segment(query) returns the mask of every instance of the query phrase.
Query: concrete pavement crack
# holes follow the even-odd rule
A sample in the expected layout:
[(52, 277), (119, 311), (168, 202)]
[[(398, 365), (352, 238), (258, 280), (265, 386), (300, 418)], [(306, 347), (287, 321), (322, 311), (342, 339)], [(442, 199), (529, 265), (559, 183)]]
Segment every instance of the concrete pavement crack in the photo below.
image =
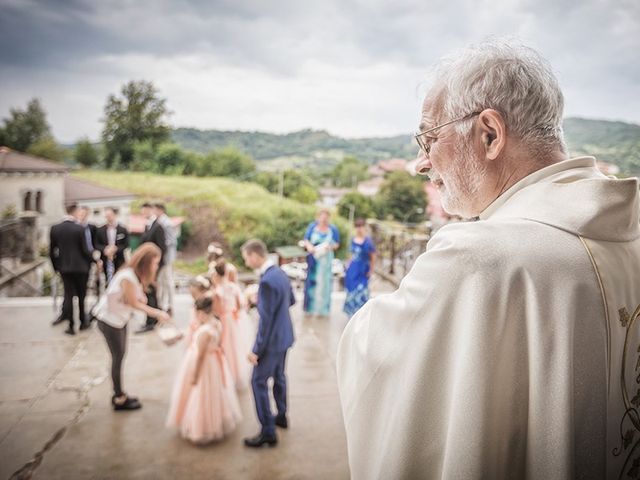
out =
[(82, 383), (78, 386), (57, 386), (55, 383), (57, 378), (68, 366), (73, 364), (76, 360), (85, 350), (86, 339), (78, 347), (64, 367), (59, 370), (55, 376), (48, 384), (47, 395), (52, 389), (59, 392), (68, 391), (75, 392), (77, 396), (82, 402), (69, 422), (54, 433), (40, 450), (34, 454), (33, 458), (12, 474), (10, 480), (27, 480), (31, 479), (37, 469), (41, 464), (46, 453), (50, 451), (65, 435), (70, 428), (81, 420), (81, 419), (89, 410), (91, 406), (91, 401), (89, 397), (90, 390), (104, 381), (105, 375), (92, 378), (83, 378)]

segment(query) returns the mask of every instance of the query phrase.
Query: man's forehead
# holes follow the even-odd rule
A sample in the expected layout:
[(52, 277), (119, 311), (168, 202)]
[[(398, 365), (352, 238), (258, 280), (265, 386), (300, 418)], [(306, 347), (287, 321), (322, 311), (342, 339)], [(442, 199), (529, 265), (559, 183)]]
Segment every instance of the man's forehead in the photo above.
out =
[(434, 92), (432, 91), (427, 94), (422, 104), (422, 109), (421, 122), (419, 128), (421, 131), (434, 126), (438, 117), (439, 117), (443, 104), (443, 96), (441, 95), (441, 91)]

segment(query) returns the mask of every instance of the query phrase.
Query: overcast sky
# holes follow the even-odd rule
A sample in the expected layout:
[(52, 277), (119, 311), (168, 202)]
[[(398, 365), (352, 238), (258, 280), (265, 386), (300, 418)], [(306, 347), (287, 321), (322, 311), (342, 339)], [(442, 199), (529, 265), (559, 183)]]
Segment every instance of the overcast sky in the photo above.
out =
[(512, 35), (543, 53), (551, 61), (566, 96), (566, 116), (623, 120), (640, 124), (640, 2), (636, 0), (485, 0), (333, 0), (307, 1), (228, 0), (222, 1), (0, 0), (0, 118), (7, 118), (10, 107), (24, 108), (29, 98), (40, 97), (45, 107), (56, 138), (66, 144), (86, 135), (98, 140), (106, 97), (130, 80), (152, 80), (168, 103), (171, 125), (218, 129), (260, 130), (281, 133), (305, 128), (324, 129), (341, 136), (383, 136), (414, 131), (417, 125), (421, 86), (426, 71), (441, 55), (492, 35)]

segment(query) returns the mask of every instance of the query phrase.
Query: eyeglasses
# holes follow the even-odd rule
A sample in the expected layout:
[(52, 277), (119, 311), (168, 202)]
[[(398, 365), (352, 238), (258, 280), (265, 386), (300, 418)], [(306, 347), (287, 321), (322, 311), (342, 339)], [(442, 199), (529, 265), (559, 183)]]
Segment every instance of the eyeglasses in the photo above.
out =
[(471, 118), (476, 115), (478, 115), (482, 112), (474, 112), (459, 118), (452, 120), (429, 129), (415, 134), (414, 137), (419, 146), (420, 150), (428, 157), (430, 152), (432, 141), (437, 139), (436, 137), (430, 136), (428, 134), (445, 126), (452, 124), (456, 122), (463, 121)]

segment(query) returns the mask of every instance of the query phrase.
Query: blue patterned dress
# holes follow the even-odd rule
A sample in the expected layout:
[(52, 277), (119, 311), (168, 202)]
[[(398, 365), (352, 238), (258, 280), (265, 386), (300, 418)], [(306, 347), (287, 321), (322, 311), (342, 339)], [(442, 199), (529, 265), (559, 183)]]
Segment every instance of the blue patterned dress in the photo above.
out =
[[(330, 312), (333, 275), (332, 272), (332, 262), (334, 258), (334, 251), (330, 248), (326, 253), (317, 257), (312, 254), (307, 255), (307, 274), (305, 282), (304, 311), (308, 313), (317, 315), (328, 316)], [(339, 245), (339, 232), (335, 226), (330, 225), (328, 231), (324, 232), (319, 231), (317, 227), (317, 222), (312, 222), (309, 226), (304, 238), (315, 246), (325, 243), (335, 245)]]
[(369, 290), (368, 285), (369, 279), (367, 275), (371, 267), (370, 262), (370, 254), (376, 251), (374, 244), (370, 237), (366, 237), (362, 244), (358, 244), (353, 238), (351, 242), (351, 261), (345, 275), (345, 286), (347, 294), (343, 310), (350, 317), (354, 315), (369, 299)]

